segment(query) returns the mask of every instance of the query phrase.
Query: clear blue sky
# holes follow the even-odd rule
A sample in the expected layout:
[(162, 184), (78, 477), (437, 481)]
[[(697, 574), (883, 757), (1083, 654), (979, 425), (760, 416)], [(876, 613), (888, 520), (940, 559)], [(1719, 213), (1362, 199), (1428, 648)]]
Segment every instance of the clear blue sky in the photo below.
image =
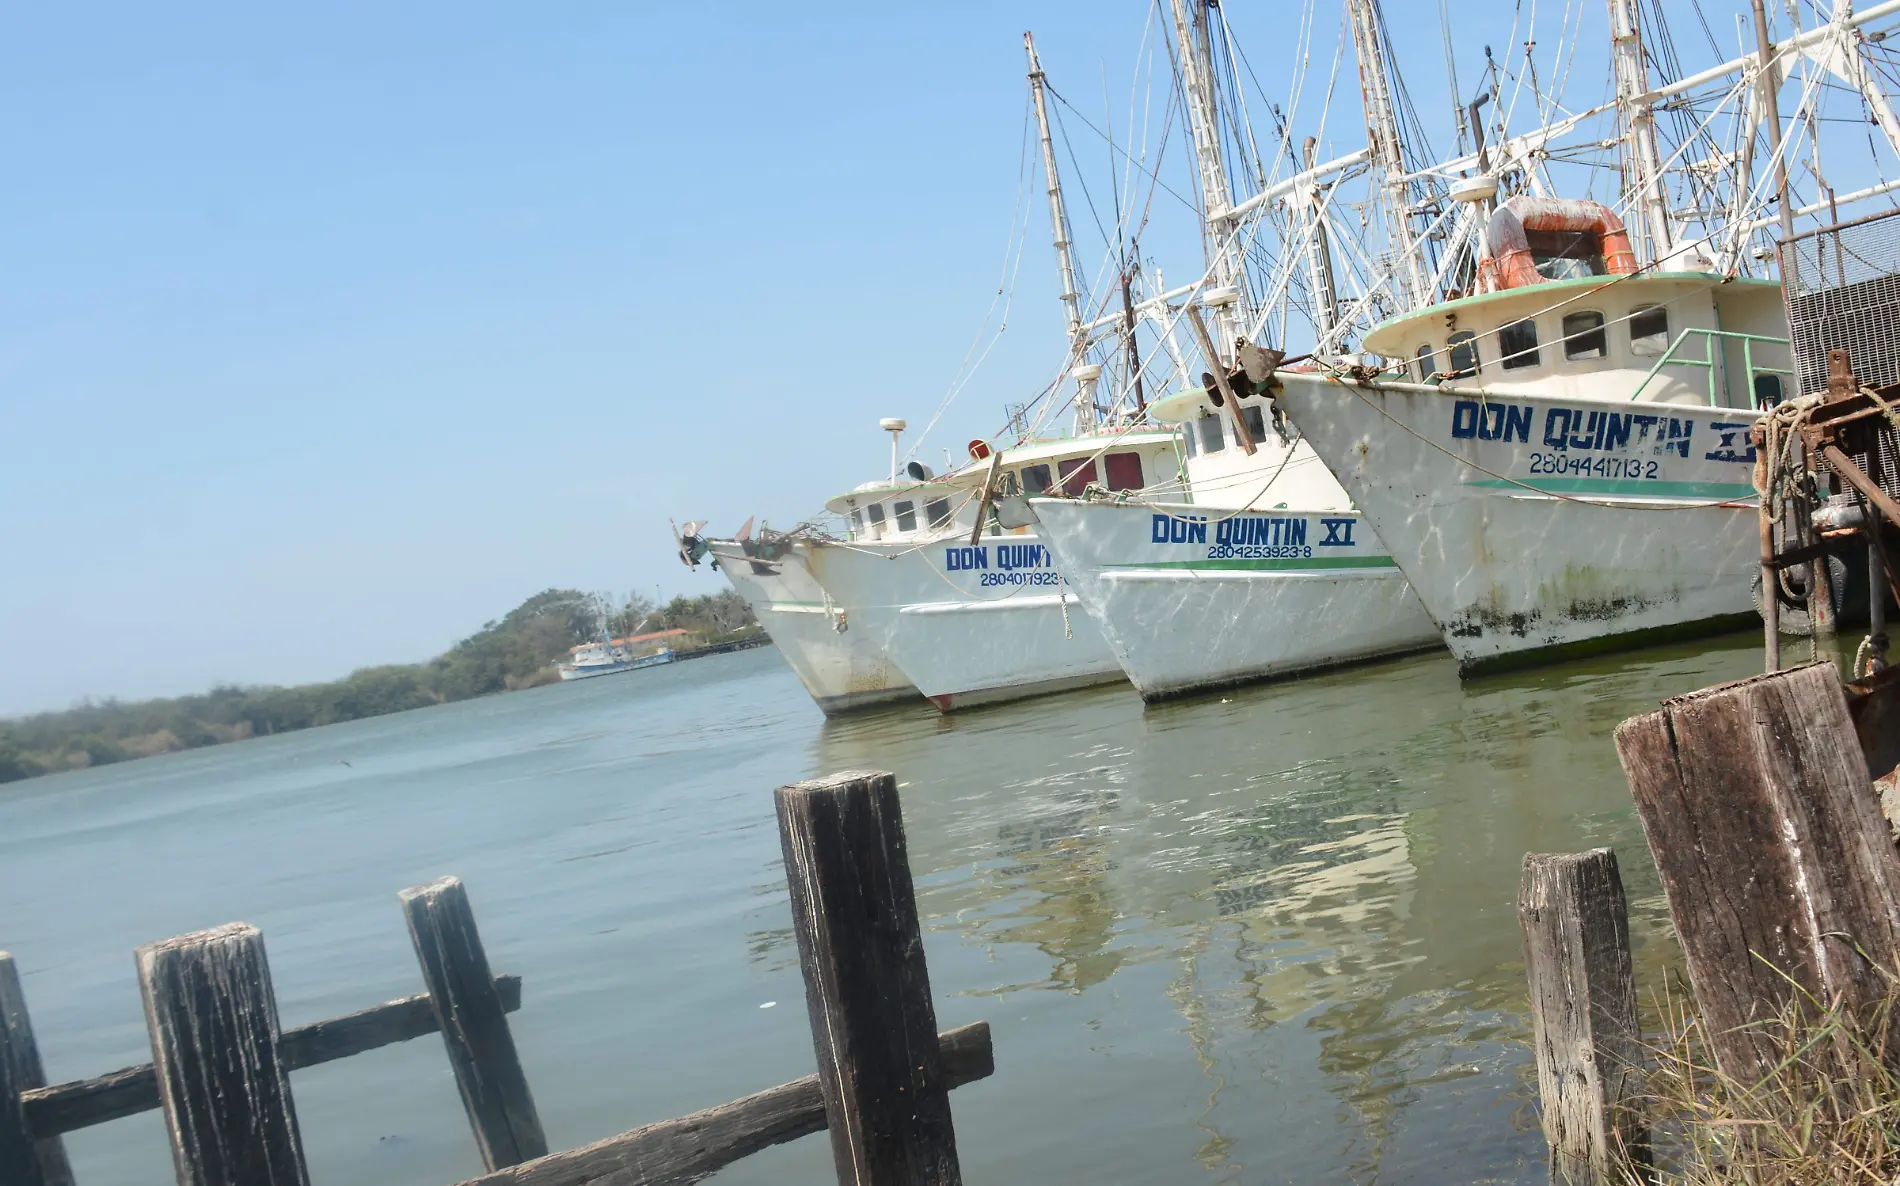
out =
[[(1034, 28), (1051, 78), (1085, 110), (1125, 117), (1148, 0), (1071, 3), (880, 5), (377, 4), (15, 7), (0, 48), (0, 714), (62, 707), (84, 696), (139, 697), (201, 690), (218, 681), (293, 683), (431, 655), (543, 587), (717, 592), (724, 581), (676, 563), (665, 519), (702, 517), (727, 530), (755, 512), (786, 525), (886, 464), (878, 416), (930, 417), (995, 293), (1016, 201), (1025, 97), (1020, 32)], [(999, 428), (1003, 401), (1027, 399), (1061, 362), (1061, 335), (1044, 211), (1034, 204), (1008, 333), (933, 439), (927, 457)], [(1267, 2), (1230, 14), (1257, 68), (1270, 72), (1296, 8)], [(1162, 266), (1190, 280), (1201, 260), (1186, 236)], [(1436, 14), (1417, 16), (1431, 49), (1419, 66), (1437, 69)], [(1338, 14), (1322, 5), (1319, 54), (1329, 58)], [(1107, 155), (1072, 122), (1078, 152)]]

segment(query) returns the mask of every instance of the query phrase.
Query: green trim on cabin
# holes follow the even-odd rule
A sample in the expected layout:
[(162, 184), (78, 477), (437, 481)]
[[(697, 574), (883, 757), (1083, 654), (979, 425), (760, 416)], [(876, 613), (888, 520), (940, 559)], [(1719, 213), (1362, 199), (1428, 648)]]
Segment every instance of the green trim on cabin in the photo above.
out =
[(1358, 556), (1266, 559), (1242, 558), (1212, 559), (1105, 565), (1105, 569), (1125, 570), (1142, 569), (1243, 571), (1279, 571), (1396, 568), (1395, 560), (1387, 556)]
[(1558, 477), (1517, 480), (1483, 479), (1464, 482), (1465, 486), (1510, 490), (1528, 487), (1541, 493), (1666, 498), (1716, 499), (1727, 501), (1756, 498), (1756, 491), (1751, 483), (1694, 482), (1576, 477)]
[(1472, 295), (1410, 311), (1381, 322), (1366, 333), (1368, 338), (1385, 330), (1448, 313), (1455, 313), (1531, 293), (1541, 294), (1601, 288), (1624, 287), (1649, 281), (1700, 282), (1711, 288), (1727, 285), (1779, 287), (1778, 282), (1748, 277), (1726, 278), (1718, 274), (1695, 271), (1651, 271), (1632, 275), (1596, 275), (1565, 280), (1546, 281), (1538, 284)]

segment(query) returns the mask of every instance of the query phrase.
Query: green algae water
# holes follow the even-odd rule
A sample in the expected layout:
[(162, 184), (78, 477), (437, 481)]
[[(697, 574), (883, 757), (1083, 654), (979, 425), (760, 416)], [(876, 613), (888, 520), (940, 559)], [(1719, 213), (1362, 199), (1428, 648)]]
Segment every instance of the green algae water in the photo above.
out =
[[(1610, 740), (1615, 723), (1667, 697), (1760, 670), (1756, 635), (1462, 682), (1444, 654), (1148, 708), (1124, 685), (943, 718), (924, 706), (826, 722), (771, 648), (0, 787), (0, 948), (15, 953), (51, 1078), (81, 1078), (149, 1059), (130, 951), (141, 943), (241, 918), (263, 929), (285, 1027), (423, 991), (395, 893), (447, 873), (465, 879), (494, 968), (526, 978), (514, 1031), (550, 1143), (560, 1149), (736, 1098), (814, 1070), (770, 792), (776, 785), (849, 767), (892, 769), (899, 781), (940, 1026), (990, 1021), (998, 1073), (952, 1095), (967, 1182), (1447, 1183), (1544, 1181), (1514, 893), (1523, 853), (1612, 845), (1622, 857), (1641, 992), (1659, 991), (1674, 962), (1664, 904)], [(294, 1074), (293, 1091), (313, 1182), (370, 1186), (452, 1183), (482, 1170), (439, 1040), (431, 1037)], [(79, 1186), (141, 1186), (171, 1179), (160, 1120), (153, 1112), (68, 1136)], [(809, 1138), (738, 1163), (717, 1182), (830, 1182), (826, 1141)]]

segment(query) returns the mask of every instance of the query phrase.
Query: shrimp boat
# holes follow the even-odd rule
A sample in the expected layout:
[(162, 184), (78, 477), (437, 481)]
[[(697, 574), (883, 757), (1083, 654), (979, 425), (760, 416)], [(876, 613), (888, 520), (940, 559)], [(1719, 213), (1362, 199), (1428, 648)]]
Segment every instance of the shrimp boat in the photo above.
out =
[[(1163, 423), (1179, 423), (1188, 446), (1186, 497), (1121, 502), (1041, 498), (1032, 502), (1042, 532), (1078, 597), (1107, 635), (1120, 663), (1144, 699), (1153, 700), (1439, 647), (1439, 633), (1400, 571), (1333, 477), (1303, 442), (1284, 442), (1263, 434), (1252, 458), (1245, 455), (1230, 419), (1212, 405), (1204, 391), (1189, 390), (1150, 405), (1150, 414)], [(1263, 420), (1259, 404), (1243, 409), (1248, 421)]]
[[(852, 632), (849, 618), (822, 586), (808, 564), (814, 529), (801, 526), (783, 534), (764, 529), (753, 539), (750, 519), (734, 538), (710, 538), (699, 535), (700, 524), (688, 522), (679, 540), (680, 556), (690, 569), (706, 558), (747, 602), (776, 648), (822, 711), (829, 715), (915, 700), (920, 693), (867, 632)], [(911, 483), (900, 492), (911, 494), (913, 504), (924, 486)]]
[[(1190, 18), (1183, 2), (1172, 7), (1184, 96), (1195, 135), (1209, 271), (1196, 294), (1217, 325), (1210, 335), (1197, 308), (1148, 303), (1170, 352), (1183, 314), (1220, 379), (1207, 372), (1200, 388), (1179, 392), (1148, 406), (1150, 419), (1179, 431), (1185, 454), (1185, 483), (1127, 499), (1037, 498), (1032, 504), (1043, 534), (1079, 598), (1108, 637), (1124, 670), (1144, 698), (1150, 700), (1437, 647), (1439, 634), (1398, 567), (1307, 443), (1293, 438), (1255, 381), (1269, 378), (1280, 356), (1240, 342), (1252, 305), (1233, 231), (1231, 185), (1218, 129), (1225, 125), (1210, 63), (1225, 54), (1212, 40), (1224, 26)], [(1229, 353), (1215, 343), (1240, 343)]]
[[(1858, 14), (1842, 2), (1814, 26), (1772, 29), (1762, 4), (1753, 5), (1755, 53), (1658, 81), (1635, 0), (1609, 0), (1616, 99), (1520, 136), (1496, 125), (1494, 142), (1438, 168), (1409, 163), (1393, 107), (1367, 92), (1371, 168), (1384, 190), (1392, 271), (1384, 278), (1400, 309), (1365, 331), (1357, 358), (1321, 343), (1316, 367), (1277, 375), (1277, 398), (1389, 547), (1465, 672), (1524, 665), (1755, 623), (1753, 584), (1760, 546), (1750, 431), (1762, 412), (1793, 394), (1794, 358), (1781, 288), (1762, 273), (1800, 220), (1895, 191), (1892, 181), (1840, 194), (1826, 176), (1854, 177), (1841, 137), (1820, 151), (1828, 92), (1845, 92), (1865, 150), (1877, 174), (1900, 152), (1900, 123), (1882, 86), (1887, 54), (1879, 48), (1900, 7), (1883, 3)], [(1554, 196), (1549, 160), (1582, 160), (1608, 146), (1623, 182), (1619, 206)], [(1782, 91), (1798, 81), (1798, 104), (1786, 123), (1779, 116)], [(1791, 178), (1797, 162), (1815, 183), (1805, 205)], [(1377, 56), (1361, 58), (1362, 76), (1385, 77)], [(1354, 3), (1361, 26), (1378, 20), (1372, 5)]]
[[(1731, 629), (1755, 621), (1751, 580), (1760, 562), (1750, 429), (1759, 410), (1778, 400), (1791, 358), (1778, 284), (1697, 271), (1637, 270), (1619, 219), (1596, 203), (1514, 197), (1490, 215), (1486, 242), (1514, 243), (1476, 295), (1423, 308), (1378, 326), (1364, 338), (1370, 353), (1414, 360), (1409, 368), (1366, 375), (1335, 366), (1278, 376), (1286, 409), (1392, 547), (1464, 671), (1523, 664), (1668, 636)], [(1551, 278), (1548, 258), (1522, 246), (1527, 226), (1580, 226), (1564, 239), (1589, 262), (1588, 274)]]
[[(1204, 140), (1232, 144), (1237, 121), (1207, 119), (1208, 42), (1186, 31), (1225, 26), (1204, 1), (1173, 0), (1209, 248), (1209, 276), (1188, 287), (1182, 312), (1240, 310), (1214, 343), (1197, 333), (1229, 420), (1250, 396), (1284, 416), (1364, 517), (1353, 523), (1404, 575), (1463, 671), (1539, 663), (1684, 634), (1718, 631), (1752, 622), (1758, 531), (1750, 433), (1765, 409), (1814, 389), (1796, 383), (1789, 317), (1775, 274), (1776, 243), (1853, 205), (1895, 194), (1900, 128), (1885, 82), (1900, 2), (1854, 10), (1849, 2), (1772, 18), (1753, 4), (1752, 48), (1702, 70), (1684, 64), (1660, 8), (1608, 0), (1610, 36), (1596, 44), (1567, 7), (1559, 27), (1523, 39), (1557, 49), (1558, 71), (1530, 68), (1509, 75), (1486, 57), (1487, 82), (1472, 101), (1454, 95), (1457, 149), (1435, 158), (1394, 61), (1377, 0), (1345, 0), (1365, 119), (1364, 147), (1285, 173), (1287, 132), (1253, 196), (1235, 203)], [(1086, 602), (1095, 601), (1112, 636), (1139, 615), (1087, 590), (1096, 570), (1110, 576), (1142, 537), (1128, 526), (1092, 563), (1072, 542), (1088, 505), (1038, 503), (1043, 526)], [(1233, 380), (1248, 344), (1306, 332), (1314, 342), (1302, 364), (1249, 369), (1242, 391)], [(1572, 60), (1600, 52), (1614, 96), (1595, 105), (1562, 95)], [(1266, 550), (1231, 558), (1282, 562), (1293, 524), (1229, 527), (1229, 545)], [(1528, 110), (1547, 122), (1526, 131), (1508, 125)], [(1191, 545), (1210, 563), (1219, 536)]]
[[(1170, 480), (1178, 473), (1174, 435), (1154, 428), (1106, 426), (1068, 437), (1027, 441), (994, 454), (979, 442), (973, 461), (938, 489), (936, 500), (919, 502), (919, 493), (873, 483), (833, 499), (826, 506), (847, 523), (847, 540), (812, 540), (805, 562), (852, 623), (897, 664), (933, 706), (946, 711), (1121, 680), (1124, 673), (1108, 641), (1065, 582), (1065, 574), (1025, 517), (1012, 517), (1008, 509), (1025, 495), (1050, 489), (1124, 491), (1139, 489), (1147, 479)], [(999, 499), (998, 514), (985, 513)]]
[(570, 649), (570, 660), (556, 665), (561, 681), (583, 679), (663, 665), (674, 661), (676, 657), (671, 649), (663, 648), (649, 654), (634, 655), (616, 640), (583, 644)]

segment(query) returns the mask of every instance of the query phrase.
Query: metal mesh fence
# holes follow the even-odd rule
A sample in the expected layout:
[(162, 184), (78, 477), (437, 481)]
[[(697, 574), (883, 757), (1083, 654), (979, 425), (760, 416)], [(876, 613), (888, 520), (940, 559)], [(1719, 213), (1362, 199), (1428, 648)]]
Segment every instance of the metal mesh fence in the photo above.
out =
[(1864, 384), (1878, 387), (1900, 382), (1900, 210), (1802, 234), (1779, 244), (1780, 267), (1800, 394), (1826, 390), (1828, 350), (1835, 348), (1849, 349), (1855, 376)]

